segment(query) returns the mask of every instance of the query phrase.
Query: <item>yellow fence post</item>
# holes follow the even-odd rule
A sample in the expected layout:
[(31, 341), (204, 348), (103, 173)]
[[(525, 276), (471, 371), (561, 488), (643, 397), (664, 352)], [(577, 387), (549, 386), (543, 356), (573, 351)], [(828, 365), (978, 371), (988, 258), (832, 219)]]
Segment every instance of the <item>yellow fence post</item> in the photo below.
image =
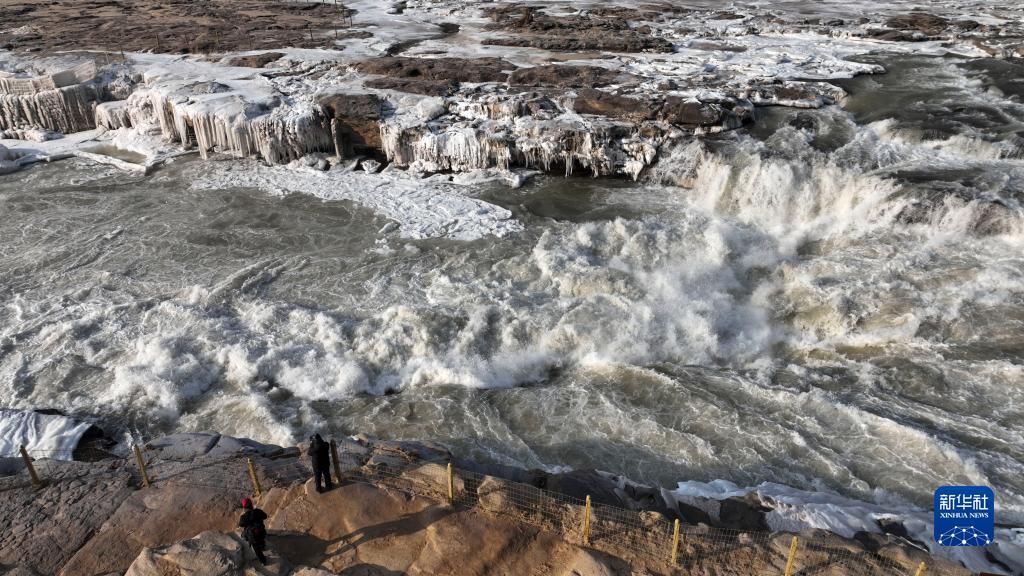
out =
[(790, 549), (786, 566), (784, 576), (792, 576), (795, 562), (796, 555), (798, 547), (798, 538), (794, 536), (791, 543)]
[(453, 467), (450, 461), (447, 466), (447, 488), (449, 504), (454, 506), (454, 490), (453, 471)]
[(137, 445), (133, 445), (133, 450), (138, 467), (141, 475), (143, 486), (147, 488), (150, 486), (150, 482), (145, 465), (145, 463), (140, 449)]
[(925, 562), (921, 562), (919, 565), (917, 570), (915, 576), (924, 576), (926, 570), (926, 566)]
[(671, 566), (674, 568), (678, 566), (678, 555), (680, 540), (680, 520), (675, 518), (672, 544), (671, 557)]
[(340, 465), (340, 461), (337, 450), (337, 445), (333, 438), (330, 442), (331, 455), (333, 463), (333, 468), (337, 483), (340, 485), (342, 482), (342, 477)]
[(255, 497), (258, 498), (261, 496), (261, 488), (256, 471), (255, 467), (251, 458), (247, 458), (248, 469), (253, 487)]
[(20, 452), (27, 469), (30, 475), (33, 486), (37, 488), (42, 487), (42, 482), (24, 445), (20, 445)]
[(590, 537), (591, 504), (591, 498), (588, 494), (586, 497), (584, 519), (582, 533), (582, 541), (583, 545), (589, 545)]

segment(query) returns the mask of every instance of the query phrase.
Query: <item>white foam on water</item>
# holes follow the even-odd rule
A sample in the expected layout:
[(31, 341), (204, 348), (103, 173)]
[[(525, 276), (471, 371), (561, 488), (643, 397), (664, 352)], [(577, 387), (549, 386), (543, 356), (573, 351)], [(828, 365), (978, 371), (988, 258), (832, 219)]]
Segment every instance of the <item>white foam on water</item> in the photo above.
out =
[(852, 137), (836, 151), (820, 151), (812, 145), (815, 136), (807, 131), (784, 126), (765, 142), (741, 136), (733, 154), (708, 153), (689, 145), (667, 159), (682, 161), (679, 171), (663, 170), (654, 174), (654, 179), (684, 184), (691, 190), (685, 193), (696, 206), (713, 213), (722, 214), (756, 226), (781, 239), (785, 252), (792, 252), (805, 242), (824, 240), (847, 241), (872, 234), (906, 229), (934, 241), (955, 241), (977, 234), (994, 234), (1012, 242), (1024, 238), (1024, 210), (1015, 199), (980, 195), (972, 200), (948, 196), (924, 214), (924, 222), (907, 224), (900, 220), (921, 201), (893, 176), (901, 170), (958, 169), (989, 169), (1006, 175), (1009, 188), (1024, 175), (1018, 161), (1004, 160), (1001, 146), (963, 136), (940, 141), (909, 138), (905, 132), (895, 129), (893, 120), (858, 127), (840, 113), (832, 117), (837, 125), (830, 129), (851, 131)]
[(0, 408), (0, 456), (17, 457), (23, 445), (32, 458), (45, 458), (65, 460), (72, 460), (72, 453), (82, 436), (91, 425), (89, 423), (59, 415), (48, 415), (26, 410), (17, 410)]
[[(562, 234), (544, 234), (531, 254), (515, 259), (491, 278), (473, 279), (436, 273), (428, 282), (432, 307), (393, 306), (368, 317), (348, 318), (327, 312), (236, 296), (226, 299), (212, 296), (226, 286), (244, 286), (249, 279), (265, 275), (274, 264), (254, 265), (212, 288), (195, 287), (154, 307), (116, 369), (114, 384), (104, 394), (105, 400), (174, 420), (190, 405), (224, 389), (243, 394), (264, 381), (303, 401), (338, 400), (360, 393), (380, 394), (405, 387), (453, 384), (479, 388), (505, 387), (542, 380), (552, 368), (595, 362), (741, 363), (759, 356), (775, 340), (767, 314), (756, 305), (739, 300), (731, 291), (742, 284), (730, 260), (733, 249), (748, 239), (699, 219), (679, 223), (618, 221), (586, 225)], [(534, 304), (517, 310), (478, 301), (480, 283), (500, 282), (507, 272), (519, 277)], [(657, 314), (668, 306), (681, 311), (675, 318)]]

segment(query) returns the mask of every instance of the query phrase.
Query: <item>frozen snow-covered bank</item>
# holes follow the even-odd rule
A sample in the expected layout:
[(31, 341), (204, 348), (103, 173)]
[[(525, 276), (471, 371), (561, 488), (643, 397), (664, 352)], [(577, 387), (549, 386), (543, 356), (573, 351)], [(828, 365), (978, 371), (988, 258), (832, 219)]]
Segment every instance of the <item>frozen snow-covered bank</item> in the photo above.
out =
[[(205, 156), (215, 152), (258, 157), (271, 164), (284, 164), (310, 153), (378, 154), (399, 167), (426, 172), (474, 170), (514, 166), (569, 172), (583, 169), (595, 175), (638, 175), (655, 162), (663, 147), (693, 136), (732, 129), (754, 120), (753, 106), (823, 107), (842, 100), (845, 93), (826, 81), (882, 71), (881, 66), (852, 61), (850, 57), (878, 50), (935, 54), (1012, 55), (1019, 49), (1012, 41), (1022, 35), (1018, 11), (978, 2), (956, 15), (933, 6), (935, 13), (896, 13), (901, 8), (888, 5), (871, 17), (854, 18), (836, 6), (820, 6), (821, 18), (809, 18), (805, 10), (747, 8), (730, 12), (709, 5), (683, 9), (675, 6), (591, 5), (561, 1), (545, 7), (479, 2), (436, 3), (407, 2), (396, 12), (392, 6), (352, 0), (354, 29), (317, 50), (286, 48), (270, 53), (249, 52), (203, 57), (134, 53), (120, 72), (104, 71), (94, 79), (55, 90), (89, 89), (92, 96), (72, 106), (41, 95), (11, 95), (32, 100), (31, 106), (0, 107), (0, 127), (67, 131), (82, 123), (84, 106), (96, 107), (88, 123), (111, 129), (124, 128), (155, 135)], [(0, 54), (0, 67), (24, 76), (34, 70), (81, 69), (96, 58), (71, 53), (47, 59)], [(24, 114), (32, 106), (46, 112)], [(20, 84), (37, 80), (18, 77)]]

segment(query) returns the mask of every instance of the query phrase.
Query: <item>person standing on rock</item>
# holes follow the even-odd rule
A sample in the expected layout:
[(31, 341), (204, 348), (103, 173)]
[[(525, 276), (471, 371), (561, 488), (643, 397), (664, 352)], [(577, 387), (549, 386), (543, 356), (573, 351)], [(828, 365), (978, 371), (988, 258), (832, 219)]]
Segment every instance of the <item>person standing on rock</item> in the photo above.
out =
[(313, 469), (315, 486), (318, 493), (322, 493), (324, 489), (329, 490), (333, 489), (333, 484), (330, 473), (330, 450), (329, 445), (318, 433), (311, 437), (311, 441), (309, 453)]
[(244, 511), (239, 521), (238, 526), (243, 530), (243, 537), (252, 547), (258, 559), (262, 565), (266, 565), (267, 561), (264, 551), (266, 548), (266, 530), (264, 522), (267, 518), (266, 513), (259, 508), (255, 508), (251, 499), (247, 497), (242, 499), (242, 507)]

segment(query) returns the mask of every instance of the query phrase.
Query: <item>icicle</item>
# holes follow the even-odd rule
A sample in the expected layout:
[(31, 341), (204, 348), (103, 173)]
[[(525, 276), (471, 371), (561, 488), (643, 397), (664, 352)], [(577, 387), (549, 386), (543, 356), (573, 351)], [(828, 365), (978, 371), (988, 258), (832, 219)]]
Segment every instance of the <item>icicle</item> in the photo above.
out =
[(89, 130), (95, 127), (93, 109), (97, 96), (93, 86), (89, 84), (78, 84), (30, 94), (0, 94), (0, 129), (35, 127), (67, 133)]
[[(168, 96), (155, 89), (143, 89), (131, 94), (125, 105), (127, 118), (132, 127), (157, 130), (169, 141), (178, 142), (185, 148), (195, 147), (205, 159), (212, 150), (242, 156), (258, 155), (271, 164), (286, 163), (312, 152), (330, 152), (336, 150), (329, 121), (315, 111), (305, 114), (296, 114), (293, 109), (283, 113), (277, 109), (269, 113), (250, 118), (243, 113), (223, 114), (179, 96)], [(104, 119), (114, 110), (104, 112)]]
[(111, 130), (122, 128), (127, 128), (132, 126), (132, 122), (127, 101), (120, 101), (108, 102), (97, 105), (95, 109), (95, 126), (102, 127)]

